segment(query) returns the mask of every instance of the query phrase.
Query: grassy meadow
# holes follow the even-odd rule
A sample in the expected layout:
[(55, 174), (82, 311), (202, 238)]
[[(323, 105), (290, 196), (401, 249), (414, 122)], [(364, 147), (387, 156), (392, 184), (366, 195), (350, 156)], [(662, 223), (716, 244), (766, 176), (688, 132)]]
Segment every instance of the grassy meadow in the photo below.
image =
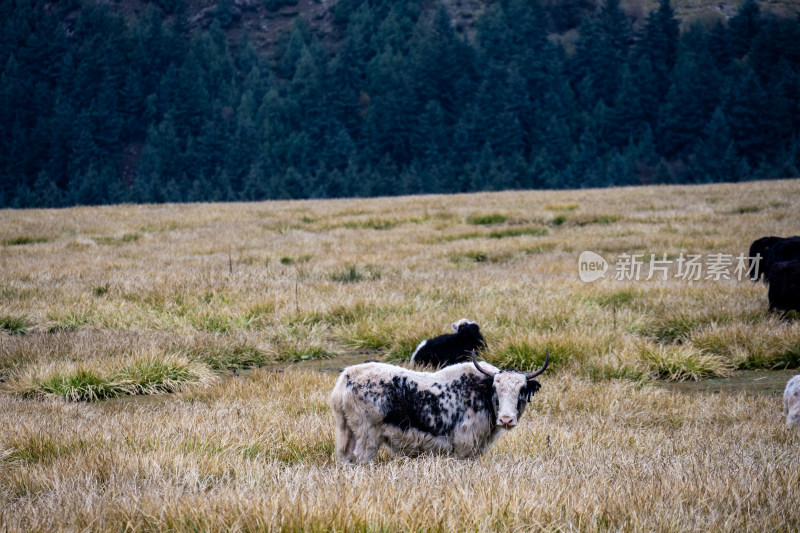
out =
[[(800, 364), (800, 319), (769, 314), (765, 286), (747, 281), (677, 278), (680, 254), (730, 254), (734, 261), (758, 236), (800, 234), (800, 180), (717, 185), (488, 193), (466, 195), (226, 204), (195, 204), (0, 211), (0, 531), (409, 531), (609, 531), (787, 531), (800, 529), (800, 434), (785, 427), (781, 389)], [(552, 360), (538, 393), (518, 425), (481, 458), (464, 461), (435, 456), (411, 459), (380, 454), (376, 465), (339, 465), (333, 461), (333, 417), (326, 401), (341, 367), (371, 358), (404, 364), (420, 340), (449, 331), (449, 324), (463, 317), (478, 321), (489, 346), (485, 358), (498, 366), (528, 370), (541, 365), (547, 347)], [(578, 278), (578, 256), (589, 249), (610, 262), (605, 278), (587, 284)], [(616, 265), (624, 255), (644, 254), (641, 279), (616, 280)], [(669, 262), (668, 277), (647, 278), (650, 254)]]

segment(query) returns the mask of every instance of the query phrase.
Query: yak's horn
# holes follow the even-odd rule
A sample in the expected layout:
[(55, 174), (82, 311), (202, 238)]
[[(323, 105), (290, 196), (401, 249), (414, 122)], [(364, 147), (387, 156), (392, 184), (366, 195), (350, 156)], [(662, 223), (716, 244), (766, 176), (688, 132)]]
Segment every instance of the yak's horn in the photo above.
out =
[(546, 358), (544, 363), (542, 367), (535, 371), (531, 372), (525, 374), (527, 380), (530, 380), (539, 375), (543, 373), (546, 368), (547, 368), (549, 360), (549, 348), (546, 348)]
[(473, 348), (472, 353), (472, 360), (476, 368), (482, 373), (488, 376), (489, 377), (494, 378), (495, 374), (484, 369), (479, 365), (476, 356), (475, 350)]

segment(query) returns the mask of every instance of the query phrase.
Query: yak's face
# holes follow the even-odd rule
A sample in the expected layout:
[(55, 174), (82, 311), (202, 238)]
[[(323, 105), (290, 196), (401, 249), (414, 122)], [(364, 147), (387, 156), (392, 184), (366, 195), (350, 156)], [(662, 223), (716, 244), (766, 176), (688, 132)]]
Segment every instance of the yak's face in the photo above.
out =
[(527, 380), (525, 374), (514, 371), (501, 371), (494, 376), (493, 389), (493, 399), (496, 415), (497, 413), (496, 425), (504, 429), (511, 429), (516, 426), (533, 394), (541, 387), (536, 380)]

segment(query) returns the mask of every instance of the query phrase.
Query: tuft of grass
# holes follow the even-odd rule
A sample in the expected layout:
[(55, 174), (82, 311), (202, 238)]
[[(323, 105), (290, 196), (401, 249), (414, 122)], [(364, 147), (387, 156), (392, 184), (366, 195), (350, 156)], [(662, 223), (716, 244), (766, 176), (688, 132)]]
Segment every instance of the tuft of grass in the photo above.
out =
[(45, 243), (50, 241), (50, 239), (46, 237), (40, 237), (21, 236), (16, 238), (8, 239), (1, 242), (5, 246), (18, 246), (32, 244)]
[(743, 205), (745, 206), (740, 206), (728, 212), (727, 214), (737, 215), (744, 214), (755, 213), (759, 212), (763, 209), (761, 206), (751, 205)]
[(105, 373), (100, 370), (77, 368), (71, 371), (53, 372), (43, 377), (30, 379), (19, 388), (22, 396), (55, 396), (71, 402), (90, 402), (131, 395), (153, 394), (163, 392), (174, 392), (190, 384), (208, 383), (213, 380), (213, 375), (206, 365), (195, 364), (183, 357), (169, 356), (142, 359)]
[(483, 232), (471, 232), (445, 236), (438, 239), (441, 242), (451, 242), (459, 240), (484, 239), (499, 239), (523, 236), (542, 236), (546, 235), (550, 232), (546, 227), (540, 226), (530, 226), (526, 227), (515, 227), (499, 230), (495, 230), (487, 233)]
[(592, 225), (592, 224), (609, 225), (622, 219), (620, 215), (596, 215), (583, 218), (575, 218), (575, 224), (579, 226)]
[(7, 315), (2, 315), (0, 318), (0, 330), (17, 335), (23, 335), (27, 333), (32, 324), (25, 316)]
[(76, 451), (88, 449), (87, 443), (81, 439), (73, 440), (60, 439), (57, 441), (45, 434), (34, 434), (21, 438), (15, 439), (9, 443), (9, 450), (0, 457), (0, 461), (11, 463), (20, 462), (30, 464), (43, 464), (48, 465), (60, 457), (71, 455)]
[(569, 218), (567, 215), (563, 214), (559, 214), (552, 219), (550, 223), (555, 226), (559, 226), (564, 224), (568, 219)]
[(704, 352), (722, 357), (739, 369), (777, 369), (796, 368), (800, 367), (800, 331), (781, 324), (777, 325), (768, 322), (769, 328), (762, 324), (731, 324), (715, 325), (704, 330), (693, 333), (691, 337), (692, 344)]
[(268, 355), (265, 351), (254, 346), (242, 343), (232, 345), (222, 344), (197, 347), (186, 351), (186, 356), (191, 360), (200, 362), (206, 365), (214, 371), (229, 371), (264, 366), (270, 362)]
[(526, 236), (543, 236), (548, 234), (549, 232), (547, 228), (542, 226), (533, 226), (529, 227), (517, 227), (493, 231), (488, 234), (488, 237), (495, 239), (499, 239), (511, 237)]
[(224, 313), (215, 312), (208, 310), (203, 310), (198, 314), (192, 316), (190, 320), (191, 324), (195, 329), (209, 332), (224, 333), (228, 332), (236, 327), (231, 317)]
[(455, 263), (459, 263), (463, 261), (463, 260), (467, 260), (478, 263), (487, 262), (490, 256), (485, 252), (481, 251), (470, 251), (451, 256), (450, 260)]
[(707, 354), (689, 346), (671, 346), (657, 345), (643, 347), (642, 358), (650, 364), (652, 372), (659, 378), (671, 381), (697, 381), (701, 379), (715, 377), (724, 377), (730, 375), (732, 367), (728, 361), (720, 356)]
[(474, 225), (486, 225), (501, 224), (506, 222), (508, 218), (506, 215), (499, 213), (491, 213), (493, 214), (474, 215), (470, 215), (466, 218), (468, 223)]
[(635, 327), (636, 333), (654, 338), (660, 342), (672, 343), (681, 342), (689, 337), (692, 332), (703, 325), (704, 321), (699, 318), (688, 313), (681, 312), (677, 312), (655, 317), (652, 321)]
[(366, 280), (379, 280), (382, 274), (380, 269), (369, 266), (362, 269), (356, 265), (352, 264), (346, 264), (343, 268), (333, 272), (330, 276), (330, 280), (341, 283), (354, 283)]
[(557, 204), (549, 204), (545, 206), (546, 209), (554, 211), (573, 211), (579, 208), (579, 204), (575, 203), (559, 203)]
[(37, 381), (27, 395), (43, 394), (56, 396), (69, 401), (93, 401), (124, 395), (124, 388), (90, 370), (80, 369), (69, 373), (54, 373), (44, 379)]
[(625, 304), (639, 300), (644, 299), (644, 291), (632, 288), (625, 288), (623, 289), (608, 291), (590, 298), (599, 305), (605, 307), (618, 307)]
[(364, 279), (363, 273), (359, 270), (357, 266), (351, 264), (346, 266), (344, 269), (332, 273), (330, 277), (332, 281), (343, 283), (353, 283), (361, 281)]
[(321, 346), (310, 344), (312, 345), (300, 346), (293, 346), (279, 353), (276, 357), (278, 361), (295, 363), (322, 359), (330, 359), (335, 355)]
[(106, 295), (109, 291), (110, 287), (111, 286), (107, 283), (100, 285), (93, 288), (92, 291), (93, 295), (97, 297), (100, 297)]
[(90, 324), (93, 315), (87, 311), (70, 311), (61, 311), (48, 313), (47, 317), (49, 321), (47, 331), (51, 333), (69, 331), (73, 331)]
[(142, 235), (141, 233), (126, 233), (121, 236), (102, 236), (92, 237), (92, 240), (99, 245), (116, 245), (125, 244), (138, 241)]
[(548, 371), (554, 370), (564, 361), (568, 360), (571, 355), (565, 347), (560, 345), (547, 346), (543, 344), (532, 345), (527, 341), (509, 343), (488, 355), (486, 359), (501, 368), (511, 368), (521, 371), (530, 371), (541, 367), (546, 359), (546, 351), (549, 351)]
[(367, 220), (351, 221), (343, 223), (342, 227), (349, 229), (364, 229), (383, 230), (387, 230), (397, 226), (399, 222), (395, 220), (381, 219), (369, 219)]

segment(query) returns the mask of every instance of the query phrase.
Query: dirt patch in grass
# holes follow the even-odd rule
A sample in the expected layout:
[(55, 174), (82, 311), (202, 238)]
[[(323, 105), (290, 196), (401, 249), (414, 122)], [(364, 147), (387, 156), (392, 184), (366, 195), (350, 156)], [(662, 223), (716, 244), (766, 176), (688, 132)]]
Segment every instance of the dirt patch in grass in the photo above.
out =
[(661, 381), (657, 382), (659, 386), (672, 391), (688, 393), (743, 393), (759, 395), (782, 395), (787, 382), (792, 376), (797, 375), (800, 371), (795, 370), (757, 370), (737, 371), (732, 376), (724, 378), (714, 378), (697, 381), (671, 382)]

